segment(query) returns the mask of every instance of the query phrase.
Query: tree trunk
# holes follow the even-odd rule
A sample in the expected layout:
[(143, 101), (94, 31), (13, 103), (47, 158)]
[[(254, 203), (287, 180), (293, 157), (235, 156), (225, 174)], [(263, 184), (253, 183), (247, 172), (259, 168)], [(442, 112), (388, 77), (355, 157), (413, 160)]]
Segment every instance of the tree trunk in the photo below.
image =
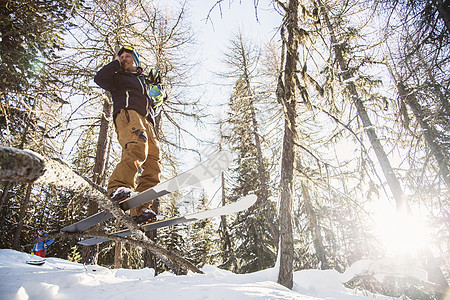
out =
[[(103, 103), (103, 111), (100, 122), (100, 127), (97, 144), (96, 155), (93, 173), (93, 182), (99, 186), (103, 186), (104, 182), (103, 182), (105, 166), (106, 154), (108, 139), (109, 126), (112, 106), (110, 97), (108, 96)], [(96, 264), (98, 259), (98, 244), (93, 246), (83, 246), (82, 253), (83, 263), (88, 264)], [(90, 200), (88, 207), (88, 216), (95, 214), (98, 210), (98, 206), (97, 202)], [(95, 226), (94, 228), (88, 230), (95, 230)]]
[[(222, 252), (223, 264), (227, 266), (231, 263), (233, 267), (232, 271), (238, 272), (239, 266), (233, 249), (230, 235), (228, 231), (227, 220), (225, 215), (221, 215), (220, 230), (222, 234)], [(222, 195), (221, 199), (222, 203), (222, 207), (226, 205), (225, 180), (224, 174), (222, 172), (221, 177)]]
[[(264, 203), (268, 199), (268, 195), (267, 174), (266, 169), (264, 165), (264, 159), (263, 159), (261, 143), (260, 138), (258, 131), (258, 127), (254, 105), (253, 100), (249, 108), (251, 113), (252, 123), (252, 129), (256, 147), (257, 153), (258, 171), (260, 179), (261, 191), (261, 197), (257, 200)], [(253, 92), (251, 98), (254, 99)]]
[(280, 268), (278, 278), (278, 283), (290, 289), (293, 287), (293, 256), (294, 252), (293, 241), (293, 225), (292, 221), (293, 193), (293, 176), (294, 154), (294, 146), (293, 142), (294, 138), (294, 134), (291, 130), (288, 119), (285, 123), (281, 168), (282, 168), (281, 175), (280, 215)]
[[(397, 209), (404, 209), (410, 213), (410, 208), (408, 203), (405, 197), (401, 186), (393, 170), (389, 160), (377, 135), (374, 126), (371, 121), (366, 110), (362, 101), (358, 96), (356, 88), (353, 83), (349, 83), (347, 87), (354, 101), (354, 103), (357, 109), (357, 113), (362, 123), (363, 123), (364, 129), (369, 138), (370, 141), (378, 160), (381, 168), (396, 202)], [(347, 74), (348, 78), (347, 79), (351, 77)], [(344, 74), (344, 78), (346, 77)]]
[[(227, 269), (231, 262), (233, 272), (238, 272), (239, 268), (239, 265), (236, 258), (232, 245), (232, 241), (228, 230), (227, 219), (225, 215), (222, 214), (219, 228), (219, 232), (222, 238), (221, 249), (221, 255), (222, 261), (221, 265)], [(222, 206), (226, 205), (226, 196), (225, 179), (224, 172), (222, 172), (221, 177), (221, 200)], [(219, 143), (219, 150), (222, 151), (223, 133), (222, 127), (223, 123), (221, 121), (220, 126), (220, 137), (221, 139)]]
[[(144, 254), (144, 266), (149, 268), (153, 268), (155, 271), (155, 275), (157, 275), (157, 263), (155, 255), (150, 251), (146, 250)], [(159, 212), (159, 199), (155, 199), (152, 203), (151, 208), (157, 215)], [(146, 236), (153, 241), (156, 241), (157, 234), (157, 230), (153, 230), (151, 231), (146, 233)]]
[(251, 88), (251, 84), (249, 76), (247, 70), (248, 66), (246, 65), (246, 70), (244, 74), (245, 78), (246, 86), (245, 94), (250, 97), (249, 106), (251, 121), (252, 133), (254, 138), (256, 151), (257, 166), (260, 182), (260, 187), (258, 199), (257, 204), (263, 212), (263, 216), (265, 220), (267, 226), (273, 238), (275, 248), (278, 245), (279, 233), (277, 228), (273, 221), (272, 214), (269, 216), (267, 211), (266, 206), (268, 206), (269, 190), (267, 181), (267, 173), (266, 168), (264, 164), (264, 160), (260, 137), (258, 130), (258, 123), (256, 118), (256, 114), (255, 110), (254, 101), (256, 97), (253, 92)]
[(315, 210), (311, 202), (311, 198), (308, 190), (305, 184), (302, 182), (302, 192), (304, 200), (305, 209), (308, 216), (309, 222), (312, 228), (311, 228), (316, 256), (320, 264), (320, 269), (329, 269), (329, 264), (326, 258), (322, 237)]
[[(4, 188), (2, 194), (0, 198), (0, 212), (1, 212), (5, 203), (7, 202), (8, 198), (9, 190), (10, 190), (12, 186), (12, 182), (10, 181), (6, 181), (4, 184)], [(2, 216), (0, 219), (0, 225), (3, 221), (5, 216), (2, 215), (4, 214), (0, 214)], [(0, 166), (2, 166), (1, 163)]]
[[(41, 157), (36, 154), (10, 147), (0, 147), (0, 181), (6, 181), (2, 196), (0, 200), (0, 212), (2, 212), (3, 207), (7, 201), (9, 192), (14, 182), (22, 181), (25, 182), (32, 182), (36, 180), (46, 172), (44, 161)], [(7, 217), (2, 215), (0, 222), (1, 226)]]
[[(423, 130), (423, 134), (426, 142), (438, 164), (440, 173), (443, 178), (446, 185), (450, 187), (450, 177), (448, 167), (448, 160), (446, 151), (440, 145), (435, 142), (438, 138), (438, 134), (435, 129), (427, 120), (428, 117), (419, 102), (414, 92), (409, 89), (400, 75), (396, 75), (395, 70), (388, 65), (388, 69), (395, 82), (399, 96), (402, 102), (407, 104), (411, 109), (417, 121)], [(445, 113), (448, 112), (448, 100), (439, 88), (439, 84), (433, 75), (425, 60), (418, 49), (415, 54), (416, 54), (426, 72), (428, 78), (438, 97), (441, 104), (441, 108)]]
[(362, 123), (365, 131), (368, 136), (386, 179), (397, 205), (397, 208), (403, 208), (410, 211), (409, 206), (405, 198), (400, 184), (394, 172), (387, 156), (375, 131), (374, 125), (372, 123), (361, 99), (358, 94), (355, 84), (350, 79), (353, 75), (352, 71), (348, 69), (347, 64), (344, 58), (342, 51), (336, 37), (327, 13), (325, 6), (321, 2), (321, 12), (331, 36), (331, 41), (339, 68), (342, 74), (343, 81), (348, 81), (346, 87), (355, 106), (356, 107), (358, 116)]
[(450, 179), (448, 167), (448, 160), (445, 156), (445, 152), (441, 148), (435, 141), (439, 138), (433, 127), (428, 124), (425, 114), (422, 108), (414, 94), (408, 91), (404, 84), (400, 81), (396, 81), (397, 89), (400, 96), (403, 101), (408, 104), (412, 111), (417, 121), (420, 125), (423, 130), (423, 133), (425, 140), (434, 156), (438, 164), (440, 173), (444, 180), (447, 186), (450, 186)]
[(279, 237), (279, 233), (276, 227), (271, 216), (266, 214), (273, 212), (263, 208), (268, 205), (269, 191), (268, 187), (266, 167), (264, 165), (264, 160), (262, 152), (262, 148), (260, 138), (258, 131), (258, 127), (255, 110), (254, 106), (252, 101), (250, 108), (251, 113), (253, 132), (257, 153), (258, 171), (260, 177), (261, 193), (259, 198), (258, 196), (258, 204), (262, 209), (266, 223), (272, 236), (274, 240), (274, 246), (278, 245)]
[(26, 195), (24, 200), (21, 206), (19, 214), (18, 222), (14, 233), (14, 237), (12, 245), (12, 249), (19, 250), (20, 244), (20, 239), (23, 227), (24, 219), (25, 218), (29, 202), (30, 202), (31, 198), (32, 184), (28, 184), (26, 191)]
[[(122, 268), (122, 264), (123, 260), (122, 257), (122, 253), (123, 243), (119, 242), (117, 242), (115, 243), (114, 252), (114, 268), (117, 269)], [(116, 229), (120, 227), (121, 226), (116, 226)]]
[[(278, 277), (278, 283), (290, 289), (293, 287), (293, 262), (294, 254), (292, 213), (294, 195), (293, 184), (295, 153), (295, 147), (297, 138), (296, 109), (296, 88), (295, 79), (297, 67), (296, 66), (298, 58), (298, 43), (296, 35), (296, 31), (298, 24), (298, 8), (299, 4), (297, 0), (291, 0), (286, 14), (287, 30), (288, 35), (286, 47), (286, 59), (284, 67), (284, 81), (280, 78), (277, 89), (277, 97), (283, 108), (285, 121), (284, 130), (281, 171), (280, 217), (280, 244), (279, 248), (280, 262), (280, 267)], [(281, 38), (285, 41), (284, 37)]]
[[(104, 100), (103, 105), (103, 110), (100, 123), (100, 127), (97, 145), (95, 163), (93, 173), (94, 171), (93, 179), (94, 183), (100, 186), (104, 185), (103, 181), (105, 168), (106, 154), (108, 146), (109, 128), (112, 109), (112, 101), (108, 93), (108, 98)], [(95, 202), (95, 213), (98, 208), (97, 204)]]
[(445, 25), (447, 29), (447, 32), (450, 33), (450, 12), (448, 6), (448, 1), (442, 0), (433, 0), (433, 4), (436, 5), (437, 9), (439, 13), (439, 18), (441, 18), (443, 20)]
[[(0, 181), (9, 181), (34, 182), (46, 172), (44, 160), (38, 154), (25, 151), (10, 147), (0, 147)], [(6, 200), (6, 194), (4, 193), (5, 198)]]

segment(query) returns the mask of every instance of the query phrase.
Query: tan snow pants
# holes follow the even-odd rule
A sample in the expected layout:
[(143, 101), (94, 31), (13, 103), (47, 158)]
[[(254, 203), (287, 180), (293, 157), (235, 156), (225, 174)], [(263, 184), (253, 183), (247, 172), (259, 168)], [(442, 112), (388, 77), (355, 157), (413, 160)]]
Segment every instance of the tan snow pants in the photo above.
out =
[[(126, 187), (138, 192), (144, 191), (156, 185), (160, 182), (159, 175), (161, 172), (161, 158), (159, 142), (153, 124), (134, 110), (127, 110), (123, 109), (115, 116), (115, 127), (119, 143), (122, 148), (122, 156), (111, 176), (108, 183), (107, 191), (110, 195), (117, 187)], [(151, 206), (152, 201), (137, 207), (130, 210), (130, 216), (139, 216), (143, 211)], [(136, 176), (141, 169), (143, 170), (140, 176)]]

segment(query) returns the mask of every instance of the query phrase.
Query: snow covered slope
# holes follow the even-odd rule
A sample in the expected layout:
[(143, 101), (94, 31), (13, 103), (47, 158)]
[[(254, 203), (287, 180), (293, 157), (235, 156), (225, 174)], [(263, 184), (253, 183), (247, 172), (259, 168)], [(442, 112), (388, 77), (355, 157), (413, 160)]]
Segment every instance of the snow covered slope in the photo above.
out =
[[(24, 261), (31, 260), (32, 255), (7, 249), (0, 249), (0, 299), (15, 299), (19, 300), (32, 299), (80, 299), (84, 300), (119, 299), (181, 299), (185, 300), (196, 299), (309, 299), (373, 299), (373, 296), (369, 297), (354, 295), (353, 291), (346, 289), (342, 284), (341, 278), (344, 274), (334, 271), (309, 270), (296, 272), (294, 277), (295, 283), (292, 291), (276, 283), (276, 273), (274, 269), (270, 269), (250, 274), (236, 274), (210, 266), (203, 266), (204, 274), (195, 274), (191, 273), (185, 276), (177, 276), (167, 272), (154, 277), (154, 269), (129, 270), (125, 269), (109, 269), (98, 266), (87, 266), (57, 258), (46, 258), (45, 264), (41, 266), (28, 265)], [(377, 299), (387, 299), (387, 297), (377, 297)]]

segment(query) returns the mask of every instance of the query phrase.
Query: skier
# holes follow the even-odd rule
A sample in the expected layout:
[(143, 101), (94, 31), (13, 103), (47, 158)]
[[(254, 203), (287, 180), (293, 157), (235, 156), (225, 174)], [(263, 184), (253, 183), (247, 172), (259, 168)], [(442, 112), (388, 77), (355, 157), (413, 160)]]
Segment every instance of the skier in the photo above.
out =
[[(54, 239), (47, 239), (49, 240), (44, 240), (36, 243), (33, 247), (33, 248), (30, 254), (39, 256), (43, 258), (46, 256), (46, 251), (49, 245), (53, 243), (54, 241)], [(37, 240), (41, 238), (46, 236), (50, 236), (49, 234), (45, 233), (46, 232), (42, 229), (39, 229), (38, 232), (38, 237), (35, 239)]]
[[(102, 88), (111, 93), (113, 104), (113, 118), (118, 139), (122, 149), (122, 157), (109, 179), (107, 190), (108, 194), (115, 200), (120, 202), (136, 193), (144, 191), (160, 183), (159, 175), (161, 171), (161, 158), (159, 142), (154, 128), (155, 124), (155, 117), (159, 114), (163, 100), (166, 96), (161, 88), (161, 79), (157, 69), (153, 69), (148, 76), (144, 75), (140, 64), (138, 52), (131, 47), (125, 46), (119, 50), (116, 58), (111, 62), (101, 68), (94, 77), (94, 81)], [(138, 224), (156, 219), (156, 214), (150, 209), (152, 201), (131, 209), (130, 214)], [(140, 173), (136, 186), (135, 178), (138, 173)]]

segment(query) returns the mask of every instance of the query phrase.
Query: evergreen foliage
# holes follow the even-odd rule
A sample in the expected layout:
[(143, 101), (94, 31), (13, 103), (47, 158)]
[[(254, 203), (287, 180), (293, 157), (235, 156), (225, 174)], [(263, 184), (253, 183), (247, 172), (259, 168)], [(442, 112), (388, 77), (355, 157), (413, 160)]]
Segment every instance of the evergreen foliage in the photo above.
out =
[(259, 54), (258, 49), (245, 39), (242, 33), (238, 33), (230, 43), (229, 51), (225, 56), (225, 61), (229, 67), (229, 72), (227, 76), (235, 80), (234, 88), (229, 103), (230, 110), (227, 122), (231, 126), (228, 141), (236, 157), (237, 167), (232, 170), (233, 185), (229, 192), (230, 196), (230, 201), (234, 201), (241, 196), (255, 193), (259, 198), (258, 205), (247, 212), (241, 212), (231, 226), (234, 242), (236, 246), (235, 252), (241, 266), (239, 272), (246, 273), (265, 269), (274, 265), (276, 258), (275, 248), (277, 243), (275, 234), (268, 229), (276, 222), (275, 207), (271, 201), (269, 192), (267, 188), (267, 182), (262, 180), (268, 175), (266, 168), (267, 161), (262, 155), (261, 144), (257, 143), (256, 138), (262, 139), (257, 119), (258, 114), (257, 103), (260, 99), (255, 92), (256, 86), (252, 86), (252, 80), (257, 74)]
[[(185, 253), (185, 249), (186, 244), (185, 239), (183, 232), (186, 228), (186, 224), (178, 224), (158, 231), (157, 240), (158, 244), (162, 246), (167, 249), (176, 253)], [(179, 205), (178, 207), (177, 203), (178, 195), (174, 195), (166, 198), (165, 205), (161, 205), (160, 209), (160, 213), (168, 218), (178, 216), (180, 215)], [(168, 270), (160, 261), (158, 264), (158, 272), (162, 272)]]
[[(214, 228), (213, 220), (205, 219), (188, 225), (186, 229), (186, 234), (188, 237), (186, 240), (186, 249), (187, 257), (192, 263), (198, 267), (201, 267), (205, 264), (213, 264), (213, 259), (212, 254), (214, 253), (216, 248), (214, 238), (216, 230)], [(203, 192), (199, 199), (193, 199), (195, 202), (195, 211), (205, 210), (210, 208), (208, 205), (208, 198)]]
[(37, 123), (30, 115), (30, 109), (34, 108), (38, 97), (45, 97), (58, 99), (57, 94), (50, 91), (46, 96), (47, 89), (46, 85), (50, 83), (48, 75), (45, 70), (45, 64), (58, 58), (57, 51), (62, 49), (63, 41), (63, 35), (71, 25), (70, 20), (75, 9), (81, 5), (83, 1), (30, 1), (26, 2), (5, 0), (0, 3), (0, 122), (0, 129), (4, 140), (6, 134), (16, 136), (28, 127), (38, 130)]

